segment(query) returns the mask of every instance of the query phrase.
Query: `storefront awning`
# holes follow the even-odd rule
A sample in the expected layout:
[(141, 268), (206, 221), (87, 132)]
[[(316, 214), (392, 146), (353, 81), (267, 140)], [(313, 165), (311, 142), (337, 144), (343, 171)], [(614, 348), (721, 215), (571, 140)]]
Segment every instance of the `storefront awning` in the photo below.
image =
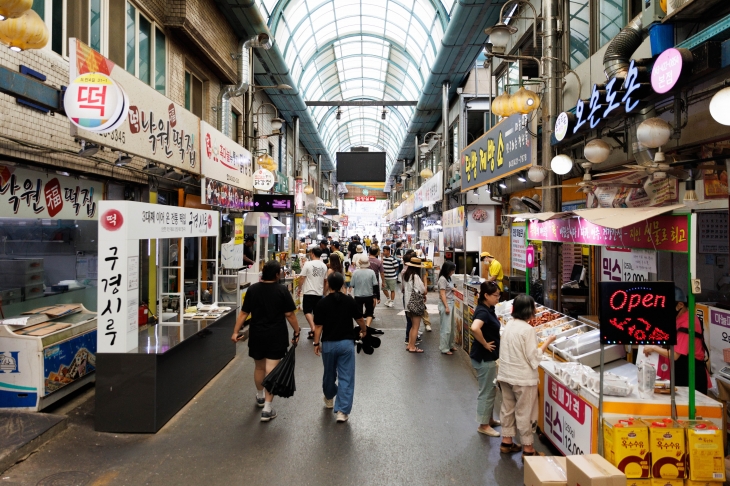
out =
[(606, 208), (584, 209), (571, 211), (559, 212), (525, 213), (507, 215), (512, 218), (527, 220), (537, 220), (542, 222), (557, 219), (564, 219), (577, 216), (599, 226), (614, 229), (620, 229), (665, 213), (685, 208), (684, 204), (676, 204), (671, 206), (655, 207), (629, 208)]
[(272, 216), (270, 216), (270, 220), (269, 224), (271, 232), (274, 234), (285, 234), (286, 232), (286, 225), (282, 223), (278, 220)]

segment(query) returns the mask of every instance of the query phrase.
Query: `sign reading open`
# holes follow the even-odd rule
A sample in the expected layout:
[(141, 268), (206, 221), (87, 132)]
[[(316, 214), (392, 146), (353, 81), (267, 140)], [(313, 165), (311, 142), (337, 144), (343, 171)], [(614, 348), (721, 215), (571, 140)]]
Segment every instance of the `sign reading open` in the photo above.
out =
[(624, 282), (600, 282), (600, 338), (602, 344), (636, 344), (675, 345), (677, 336), (676, 325), (676, 315), (673, 282), (644, 282), (640, 283)]

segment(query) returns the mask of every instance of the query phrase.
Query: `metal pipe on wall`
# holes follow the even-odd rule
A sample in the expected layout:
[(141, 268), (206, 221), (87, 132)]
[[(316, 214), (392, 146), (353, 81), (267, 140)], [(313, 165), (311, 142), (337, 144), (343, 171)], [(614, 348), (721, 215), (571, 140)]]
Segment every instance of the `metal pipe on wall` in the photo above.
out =
[[(442, 131), (443, 131), (441, 143), (442, 147), (441, 157), (442, 161), (442, 169), (443, 189), (447, 186), (448, 177), (447, 175), (449, 164), (449, 151), (448, 146), (449, 136), (449, 99), (448, 95), (450, 87), (449, 83), (445, 82), (442, 86)], [(448, 197), (443, 197), (442, 211), (448, 209)]]
[[(294, 166), (295, 176), (302, 176), (299, 166), (299, 117), (295, 116), (293, 119), (294, 128), (293, 133), (294, 149), (293, 153), (294, 157)], [(293, 240), (292, 253), (296, 253), (297, 245), (298, 223), (296, 213), (296, 207), (292, 218), (293, 222)], [(296, 179), (295, 181), (293, 191), (295, 195), (295, 207), (296, 205)]]

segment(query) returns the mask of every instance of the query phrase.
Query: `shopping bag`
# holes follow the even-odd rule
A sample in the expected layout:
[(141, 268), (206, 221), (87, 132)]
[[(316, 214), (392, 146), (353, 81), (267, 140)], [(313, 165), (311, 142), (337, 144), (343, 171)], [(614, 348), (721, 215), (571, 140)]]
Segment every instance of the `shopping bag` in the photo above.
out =
[(266, 390), (273, 395), (285, 398), (291, 397), (296, 390), (294, 373), (295, 363), (295, 344), (289, 348), (289, 349), (284, 357), (270, 373), (265, 378), (262, 384)]

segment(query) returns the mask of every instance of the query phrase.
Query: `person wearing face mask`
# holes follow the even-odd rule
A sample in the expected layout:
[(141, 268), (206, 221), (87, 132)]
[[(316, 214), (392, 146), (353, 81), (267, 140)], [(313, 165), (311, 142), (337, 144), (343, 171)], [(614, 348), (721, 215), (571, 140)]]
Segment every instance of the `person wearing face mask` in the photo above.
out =
[[(689, 386), (689, 315), (686, 296), (680, 288), (675, 287), (677, 339), (677, 343), (674, 347), (675, 386)], [(710, 375), (705, 365), (706, 353), (706, 348), (703, 336), (703, 328), (699, 319), (696, 315), (694, 319), (695, 325), (695, 357), (695, 390), (707, 395), (710, 384)], [(659, 368), (656, 373), (662, 379), (669, 379), (670, 375), (669, 361), (670, 353), (668, 349), (653, 345), (648, 345), (643, 347), (644, 355), (649, 356), (654, 353), (659, 354)]]

